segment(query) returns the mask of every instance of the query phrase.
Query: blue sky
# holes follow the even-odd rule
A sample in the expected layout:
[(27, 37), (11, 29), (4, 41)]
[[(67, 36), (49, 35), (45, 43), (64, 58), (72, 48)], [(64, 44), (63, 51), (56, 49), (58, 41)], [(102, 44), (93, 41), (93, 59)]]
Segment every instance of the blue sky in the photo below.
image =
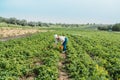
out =
[(52, 22), (57, 23), (55, 22), (66, 23), (95, 23), (112, 24), (120, 22), (120, 0), (0, 0), (0, 16), (5, 17), (15, 17), (19, 19), (25, 19), (29, 21), (37, 21), (48, 22)]

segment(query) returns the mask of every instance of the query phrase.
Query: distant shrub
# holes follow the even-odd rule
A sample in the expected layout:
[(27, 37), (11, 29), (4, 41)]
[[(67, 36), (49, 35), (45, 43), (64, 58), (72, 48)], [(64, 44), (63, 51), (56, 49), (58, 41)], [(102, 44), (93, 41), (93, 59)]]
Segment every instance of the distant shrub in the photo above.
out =
[(115, 31), (120, 31), (120, 23), (113, 25), (112, 30)]
[(98, 30), (104, 30), (105, 31), (112, 30), (112, 26), (110, 25), (106, 26), (98, 26)]
[(0, 27), (8, 27), (8, 24), (4, 22), (1, 22), (0, 25)]

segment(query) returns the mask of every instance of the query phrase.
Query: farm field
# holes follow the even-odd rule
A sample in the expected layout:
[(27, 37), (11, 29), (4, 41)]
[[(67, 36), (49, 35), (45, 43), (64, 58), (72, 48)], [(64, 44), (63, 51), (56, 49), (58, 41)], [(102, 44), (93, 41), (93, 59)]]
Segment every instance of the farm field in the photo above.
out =
[[(25, 37), (16, 39), (12, 39), (4, 42), (0, 41), (0, 80), (61, 80), (61, 77), (65, 77), (60, 75), (61, 70), (63, 70), (68, 78), (64, 79), (65, 80), (120, 80), (120, 33), (103, 31), (91, 30), (81, 30), (77, 28), (51, 28), (51, 30), (55, 30), (54, 31), (41, 33), (36, 33), (30, 36)], [(59, 49), (60, 43), (55, 49), (54, 44), (54, 34), (64, 35), (68, 37), (67, 52), (64, 54), (65, 58), (61, 57), (61, 53), (63, 55)], [(60, 67), (59, 63), (61, 62), (62, 60), (62, 66)], [(48, 30), (46, 29), (48, 28), (43, 28), (43, 30)]]

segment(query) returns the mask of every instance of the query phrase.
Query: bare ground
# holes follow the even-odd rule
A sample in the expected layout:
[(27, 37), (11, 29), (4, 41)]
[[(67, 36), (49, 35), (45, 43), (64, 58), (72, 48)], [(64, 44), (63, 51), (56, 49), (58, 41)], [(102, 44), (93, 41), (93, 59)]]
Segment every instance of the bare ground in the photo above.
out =
[(59, 76), (58, 80), (69, 80), (68, 77), (68, 75), (63, 68), (64, 64), (63, 64), (66, 57), (66, 56), (65, 52), (64, 55), (62, 52), (60, 55), (62, 59), (63, 57), (63, 60), (59, 62), (58, 66), (59, 64)]
[(28, 76), (30, 77), (25, 78), (27, 77), (23, 77), (18, 80), (34, 80), (36, 78), (33, 76)]
[(49, 30), (43, 30), (33, 29), (29, 29), (15, 28), (9, 28), (3, 27), (1, 28), (0, 29), (0, 41), (6, 41), (10, 39), (16, 38), (25, 37), (30, 35), (34, 33), (41, 32), (46, 32)]

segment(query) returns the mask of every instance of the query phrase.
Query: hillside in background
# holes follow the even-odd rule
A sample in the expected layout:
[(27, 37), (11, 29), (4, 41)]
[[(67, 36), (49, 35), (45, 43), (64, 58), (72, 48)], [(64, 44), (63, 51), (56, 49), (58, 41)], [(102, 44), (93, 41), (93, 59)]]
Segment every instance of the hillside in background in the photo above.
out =
[(76, 27), (77, 28), (78, 27), (82, 29), (95, 30), (104, 30), (111, 31), (109, 30), (114, 31), (120, 31), (120, 25), (118, 24), (113, 25), (107, 24), (97, 24), (93, 23), (81, 24), (70, 24), (56, 23), (57, 24), (49, 23), (44, 23), (40, 21), (36, 22), (32, 21), (29, 22), (26, 20), (25, 19), (21, 20), (14, 18), (6, 18), (0, 17), (0, 26), (3, 27), (21, 27), (19, 26), (23, 27), (27, 26), (34, 27)]

